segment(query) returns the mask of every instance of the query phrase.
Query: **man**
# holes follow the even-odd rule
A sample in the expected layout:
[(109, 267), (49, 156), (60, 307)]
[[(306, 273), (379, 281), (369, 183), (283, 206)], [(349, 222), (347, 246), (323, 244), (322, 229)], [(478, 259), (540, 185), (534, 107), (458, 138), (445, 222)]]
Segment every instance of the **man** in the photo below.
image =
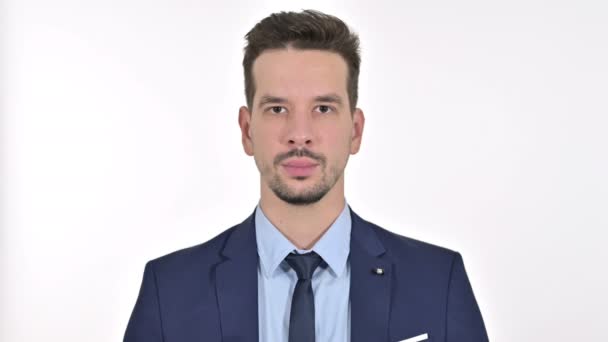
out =
[(360, 59), (358, 38), (340, 19), (315, 11), (274, 13), (261, 21), (248, 33), (244, 59), (246, 106), (240, 108), (238, 120), (245, 152), (254, 158), (260, 173), (261, 198), (253, 213), (242, 222), (203, 244), (175, 252), (147, 263), (140, 292), (125, 334), (125, 342), (255, 341), (324, 342), (432, 341), (473, 342), (488, 340), (483, 321), (459, 253), (392, 233), (361, 218), (348, 205), (344, 196), (344, 171), (349, 155), (358, 153), (365, 123), (363, 111), (356, 107)]

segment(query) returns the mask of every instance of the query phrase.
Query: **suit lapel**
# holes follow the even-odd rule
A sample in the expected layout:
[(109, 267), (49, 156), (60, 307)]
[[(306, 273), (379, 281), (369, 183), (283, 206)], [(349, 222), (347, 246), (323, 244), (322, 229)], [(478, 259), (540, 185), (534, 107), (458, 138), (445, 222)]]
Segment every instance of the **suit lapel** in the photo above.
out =
[(228, 238), (222, 252), (225, 259), (217, 265), (215, 273), (216, 289), (223, 342), (258, 342), (258, 308), (257, 275), (258, 260), (255, 230), (255, 212), (235, 228)]
[[(376, 235), (371, 224), (362, 219), (351, 209), (352, 224), (350, 250), (351, 277), (350, 286), (351, 316), (351, 342), (388, 341), (389, 318), (391, 298), (391, 283), (393, 264), (386, 256), (384, 247)], [(228, 238), (222, 252), (225, 259), (217, 265), (215, 272), (216, 290), (223, 342), (258, 342), (258, 298), (257, 275), (258, 259), (255, 232), (255, 212), (235, 228)], [(372, 271), (379, 268), (383, 270), (383, 275), (376, 274)]]
[[(351, 309), (351, 342), (388, 341), (388, 333), (391, 296), (391, 281), (393, 270), (393, 264), (386, 256), (384, 247), (376, 235), (371, 224), (363, 220), (351, 209), (352, 229), (351, 234), (350, 253), (351, 275), (350, 293)], [(378, 268), (383, 270), (383, 274), (379, 275), (374, 272)]]

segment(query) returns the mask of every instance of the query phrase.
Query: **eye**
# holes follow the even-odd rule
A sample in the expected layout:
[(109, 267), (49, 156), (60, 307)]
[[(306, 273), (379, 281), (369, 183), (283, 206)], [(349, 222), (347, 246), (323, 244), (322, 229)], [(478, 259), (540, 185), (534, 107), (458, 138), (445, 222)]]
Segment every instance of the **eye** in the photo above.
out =
[(320, 105), (316, 107), (316, 110), (321, 113), (325, 114), (330, 112), (333, 111), (333, 108), (329, 106), (325, 105)]
[(270, 111), (275, 114), (280, 114), (286, 112), (286, 108), (281, 106), (273, 106), (269, 108)]

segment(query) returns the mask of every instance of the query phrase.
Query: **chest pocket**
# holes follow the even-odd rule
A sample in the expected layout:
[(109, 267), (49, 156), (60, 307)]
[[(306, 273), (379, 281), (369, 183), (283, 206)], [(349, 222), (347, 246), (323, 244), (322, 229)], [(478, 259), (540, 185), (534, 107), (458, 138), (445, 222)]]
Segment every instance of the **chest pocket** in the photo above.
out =
[(395, 342), (430, 342), (432, 341), (429, 337), (428, 333), (423, 333), (425, 334), (422, 334), (410, 337), (407, 337), (403, 339), (396, 339)]

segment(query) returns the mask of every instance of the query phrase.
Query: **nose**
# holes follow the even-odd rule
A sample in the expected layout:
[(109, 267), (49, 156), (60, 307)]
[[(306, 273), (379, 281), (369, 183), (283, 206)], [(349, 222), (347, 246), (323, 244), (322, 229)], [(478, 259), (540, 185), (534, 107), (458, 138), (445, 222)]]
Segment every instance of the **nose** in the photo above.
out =
[(313, 135), (312, 118), (304, 112), (295, 112), (288, 118), (287, 129), (287, 142), (290, 148), (309, 147), (313, 142)]

